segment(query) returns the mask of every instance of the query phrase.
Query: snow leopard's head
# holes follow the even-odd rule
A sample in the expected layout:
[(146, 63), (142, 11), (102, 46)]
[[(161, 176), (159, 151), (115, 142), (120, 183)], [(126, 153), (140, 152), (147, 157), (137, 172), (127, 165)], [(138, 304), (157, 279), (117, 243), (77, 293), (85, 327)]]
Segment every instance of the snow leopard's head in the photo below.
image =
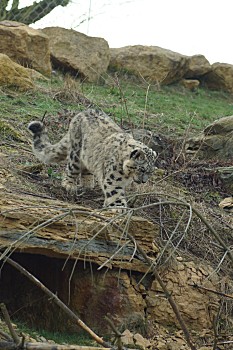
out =
[(155, 172), (154, 171), (157, 167), (156, 168), (157, 153), (151, 149), (145, 146), (146, 147), (140, 148), (135, 148), (130, 154), (130, 158), (124, 162), (123, 167), (123, 171), (125, 175), (127, 178), (131, 178), (134, 182), (141, 184), (142, 183), (146, 183), (151, 175)]

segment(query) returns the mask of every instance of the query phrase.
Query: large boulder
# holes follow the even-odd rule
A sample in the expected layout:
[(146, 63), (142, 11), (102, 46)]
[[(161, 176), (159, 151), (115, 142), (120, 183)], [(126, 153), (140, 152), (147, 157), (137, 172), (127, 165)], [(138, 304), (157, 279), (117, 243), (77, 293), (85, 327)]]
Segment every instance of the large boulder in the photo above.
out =
[(59, 27), (49, 27), (42, 30), (50, 39), (51, 57), (52, 62), (55, 68), (59, 68), (65, 71), (69, 71), (74, 74), (90, 81), (94, 82), (98, 80), (102, 74), (106, 72), (110, 58), (109, 46), (106, 40), (102, 38), (90, 37), (71, 29), (66, 29)]
[(229, 116), (218, 119), (204, 129), (202, 133), (196, 137), (191, 138), (187, 140), (186, 145), (186, 149), (187, 153), (197, 152), (200, 158), (212, 159), (216, 159), (228, 161), (233, 159), (233, 116)]
[(11, 60), (7, 55), (1, 54), (0, 55), (0, 86), (12, 88), (16, 88), (23, 91), (31, 89), (34, 87), (33, 79), (32, 77), (31, 70), (23, 67)]
[(205, 75), (203, 81), (205, 85), (206, 86), (211, 89), (218, 90), (223, 90), (228, 92), (233, 93), (233, 65), (224, 63), (214, 63), (210, 72)]
[(0, 24), (0, 53), (6, 54), (14, 61), (20, 64), (25, 67), (32, 68), (48, 76), (51, 74), (51, 68), (49, 46), (49, 39), (45, 34), (38, 30), (31, 28), (24, 24), (18, 22), (10, 21), (1, 21)]
[(178, 81), (183, 78), (188, 69), (188, 60), (187, 56), (165, 49), (155, 46), (147, 46), (137, 45), (135, 46), (130, 46), (110, 49), (111, 55), (110, 65), (109, 66), (110, 70), (122, 71), (126, 71), (139, 77), (142, 77), (149, 82), (153, 82), (161, 84), (169, 84)]
[(207, 59), (202, 55), (192, 55), (194, 56), (187, 57), (188, 61), (188, 69), (186, 73), (185, 74), (185, 78), (198, 78), (211, 71), (211, 65)]

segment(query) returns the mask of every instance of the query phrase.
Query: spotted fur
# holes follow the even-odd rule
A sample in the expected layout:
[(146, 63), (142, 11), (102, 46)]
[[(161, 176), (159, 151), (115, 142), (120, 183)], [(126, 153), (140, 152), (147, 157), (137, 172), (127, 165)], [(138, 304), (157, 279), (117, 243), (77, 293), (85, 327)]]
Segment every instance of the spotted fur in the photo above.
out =
[(67, 134), (56, 144), (51, 144), (49, 140), (46, 128), (43, 123), (37, 121), (33, 121), (29, 124), (28, 128), (33, 135), (33, 151), (36, 157), (45, 163), (59, 163), (67, 159), (66, 171), (62, 184), (67, 190), (72, 190), (76, 188), (77, 184), (77, 178), (81, 177), (84, 181), (90, 174), (94, 175), (102, 189), (105, 196), (104, 206), (110, 208), (120, 211), (127, 207), (125, 195), (125, 188), (133, 181), (137, 183), (145, 183), (154, 170), (157, 154), (141, 142), (134, 140), (131, 134), (125, 132), (116, 124), (112, 120), (109, 116), (100, 111), (90, 109), (83, 112), (78, 113), (71, 121)]

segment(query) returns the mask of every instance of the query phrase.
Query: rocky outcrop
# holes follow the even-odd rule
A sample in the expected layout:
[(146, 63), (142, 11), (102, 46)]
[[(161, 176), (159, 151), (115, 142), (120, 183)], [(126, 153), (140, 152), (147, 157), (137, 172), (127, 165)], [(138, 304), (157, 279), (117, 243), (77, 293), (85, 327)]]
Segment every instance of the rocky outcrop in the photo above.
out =
[[(153, 330), (154, 322), (166, 325), (177, 325), (177, 321), (161, 289), (150, 273), (140, 254), (135, 251), (135, 245), (129, 243), (125, 245), (124, 235), (117, 230), (117, 225), (122, 225), (118, 218), (114, 220), (115, 226), (109, 225), (109, 219), (113, 220), (112, 214), (106, 215), (87, 208), (75, 206), (63, 202), (11, 193), (5, 188), (5, 172), (0, 194), (0, 244), (2, 253), (9, 249), (14, 251), (15, 258), (27, 268), (52, 290), (56, 290), (62, 300), (69, 300), (69, 305), (76, 312), (95, 330), (102, 334), (106, 331), (104, 317), (109, 313), (117, 326), (143, 333), (150, 324)], [(197, 330), (210, 326), (212, 316), (217, 309), (218, 297), (206, 294), (193, 287), (194, 282), (215, 289), (217, 282), (217, 275), (207, 266), (197, 265), (193, 262), (183, 261), (179, 259), (162, 271), (162, 277), (168, 289), (174, 296), (188, 325)], [(156, 245), (156, 238), (159, 234), (159, 226), (139, 217), (132, 217), (129, 224), (129, 231), (135, 238), (136, 242), (141, 245), (153, 261), (160, 250)], [(21, 295), (17, 285), (24, 286), (22, 290), (32, 290), (31, 286), (17, 275), (12, 276), (12, 271), (4, 266), (2, 279), (0, 280), (2, 295), (6, 294), (12, 309), (18, 308), (21, 302), (30, 305), (31, 293)], [(54, 326), (54, 318), (51, 306), (40, 304), (25, 312), (27, 316), (32, 313), (35, 320), (37, 312), (40, 323), (45, 319), (41, 317), (41, 308), (45, 309), (46, 325), (51, 328)], [(60, 321), (59, 327), (68, 327), (67, 320), (62, 317)], [(11, 279), (17, 281), (9, 292), (8, 287)], [(45, 302), (43, 298), (33, 292), (33, 297)], [(206, 282), (206, 278), (210, 273), (212, 277)], [(210, 303), (212, 305), (211, 314), (209, 308)]]
[(49, 37), (50, 41), (51, 57), (54, 67), (62, 70), (71, 72), (75, 75), (92, 82), (98, 81), (102, 74), (106, 72), (109, 63), (110, 55), (108, 43), (105, 39), (101, 38), (91, 37), (73, 30), (66, 29), (59, 27), (49, 27), (42, 30)]
[(211, 67), (211, 71), (204, 76), (203, 81), (206, 87), (216, 90), (222, 90), (228, 92), (233, 93), (233, 65), (224, 63), (214, 63)]
[[(108, 223), (108, 216), (103, 215), (96, 213), (90, 209), (82, 207), (72, 206), (66, 203), (56, 201), (56, 209), (53, 209), (54, 201), (33, 199), (28, 196), (12, 195), (9, 198), (6, 191), (4, 191), (4, 179), (0, 183), (2, 182), (2, 190), (0, 194), (0, 211), (7, 213), (0, 216), (0, 223), (1, 231), (0, 244), (2, 248), (7, 247), (12, 240), (17, 241), (30, 226), (37, 222), (38, 224), (49, 220), (50, 224), (36, 229), (34, 234), (20, 244), (20, 251), (27, 253), (32, 253), (35, 251), (44, 255), (59, 258), (65, 258), (69, 255), (74, 259), (87, 260), (101, 266), (104, 261), (109, 259), (119, 247), (119, 242), (122, 233)], [(153, 241), (159, 230), (158, 226), (140, 217), (134, 217), (129, 227), (129, 232), (133, 234), (136, 240), (141, 241), (142, 246), (149, 255), (157, 255)], [(129, 244), (111, 259), (105, 266), (109, 268), (116, 267), (137, 271), (146, 271), (147, 267), (143, 263), (139, 255), (135, 255), (133, 260), (129, 260), (134, 251), (134, 245)], [(68, 214), (63, 218), (62, 212), (65, 204), (68, 210), (74, 210), (78, 213), (75, 219)], [(22, 207), (31, 206), (30, 212)], [(38, 212), (37, 207), (39, 202), (42, 207)], [(4, 173), (4, 178), (8, 176)]]
[(7, 56), (3, 54), (0, 54), (0, 86), (5, 87), (12, 88), (16, 88), (23, 91), (31, 89), (35, 86), (34, 85), (32, 77), (31, 70), (23, 67), (20, 65), (14, 62)]
[(227, 116), (229, 117), (224, 117), (217, 120), (205, 128), (203, 132), (199, 136), (191, 138), (186, 142), (186, 153), (192, 153), (197, 152), (198, 156), (201, 158), (225, 160), (228, 161), (233, 159), (233, 116)]
[(109, 69), (113, 71), (119, 71), (128, 73), (144, 79), (149, 83), (151, 82), (166, 85), (181, 81), (181, 84), (192, 91), (196, 89), (200, 83), (211, 89), (222, 90), (232, 93), (233, 91), (233, 65), (221, 63), (210, 64), (208, 60), (202, 55), (187, 56), (165, 49), (155, 46), (147, 46), (138, 45), (134, 46), (128, 46), (120, 48), (114, 48), (110, 49), (111, 55)]
[(178, 53), (155, 46), (147, 46), (137, 45), (135, 46), (130, 46), (111, 49), (111, 58), (109, 66), (110, 70), (125, 71), (138, 77), (143, 77), (147, 81), (162, 84), (169, 84), (180, 80), (188, 70), (188, 64), (187, 57)]
[(51, 74), (50, 52), (49, 49), (49, 39), (45, 34), (38, 30), (31, 28), (24, 24), (12, 21), (2, 21), (0, 24), (0, 53), (6, 54), (8, 56), (14, 61), (23, 66), (28, 68), (32, 68), (47, 76)]
[(207, 59), (202, 55), (187, 56), (165, 49), (155, 46), (146, 46), (138, 45), (136, 46), (129, 46), (115, 49), (111, 49), (111, 58), (109, 66), (110, 70), (125, 71), (138, 77), (142, 77), (149, 82), (153, 82), (161, 84), (169, 84), (177, 82), (183, 78), (194, 78), (192, 79), (200, 78), (211, 70), (211, 66)]

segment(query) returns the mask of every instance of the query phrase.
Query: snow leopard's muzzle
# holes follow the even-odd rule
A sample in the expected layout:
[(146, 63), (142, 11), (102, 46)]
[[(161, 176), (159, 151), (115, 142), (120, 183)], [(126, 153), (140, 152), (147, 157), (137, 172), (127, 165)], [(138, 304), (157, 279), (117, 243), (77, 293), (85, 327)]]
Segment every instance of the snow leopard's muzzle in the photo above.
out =
[(134, 178), (134, 182), (136, 182), (138, 184), (146, 183), (147, 182), (149, 178), (149, 174), (144, 174), (146, 173), (142, 174)]

